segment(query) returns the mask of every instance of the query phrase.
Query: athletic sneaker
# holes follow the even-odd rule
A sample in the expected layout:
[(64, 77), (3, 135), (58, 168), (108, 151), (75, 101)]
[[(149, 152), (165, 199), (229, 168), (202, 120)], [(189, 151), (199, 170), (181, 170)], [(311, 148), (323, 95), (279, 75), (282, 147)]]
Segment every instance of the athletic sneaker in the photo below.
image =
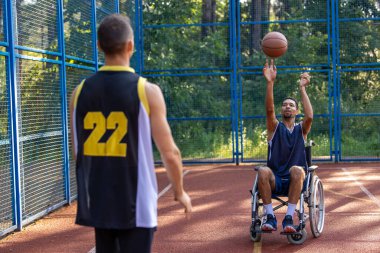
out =
[(277, 221), (275, 216), (271, 214), (268, 214), (266, 218), (266, 220), (261, 227), (262, 231), (276, 231), (277, 229)]
[(283, 232), (286, 233), (295, 233), (297, 232), (296, 228), (293, 224), (293, 219), (291, 215), (286, 215), (282, 223), (283, 228)]

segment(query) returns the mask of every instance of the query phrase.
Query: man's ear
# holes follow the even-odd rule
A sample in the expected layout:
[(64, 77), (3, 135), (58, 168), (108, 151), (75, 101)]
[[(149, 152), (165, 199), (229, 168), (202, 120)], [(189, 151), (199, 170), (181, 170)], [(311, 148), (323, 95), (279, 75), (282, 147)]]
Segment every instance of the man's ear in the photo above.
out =
[(103, 51), (100, 45), (100, 43), (98, 39), (97, 42), (97, 46), (99, 51)]
[(130, 57), (133, 55), (134, 51), (134, 43), (133, 39), (129, 40), (128, 40), (126, 45), (127, 49), (128, 55), (130, 55)]

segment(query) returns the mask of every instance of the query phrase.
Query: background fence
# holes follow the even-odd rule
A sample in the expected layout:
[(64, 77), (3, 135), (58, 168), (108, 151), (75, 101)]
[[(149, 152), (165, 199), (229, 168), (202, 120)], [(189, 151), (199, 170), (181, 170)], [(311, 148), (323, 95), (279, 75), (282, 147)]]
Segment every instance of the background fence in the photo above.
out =
[(71, 155), (68, 122), (68, 101), (72, 91), (79, 82), (96, 71), (105, 58), (96, 48), (96, 27), (105, 15), (119, 12), (130, 16), (135, 33), (136, 52), (131, 63), (136, 71), (161, 86), (167, 104), (169, 121), (176, 141), (186, 162), (257, 162), (266, 160), (266, 139), (264, 102), (266, 85), (261, 71), (265, 58), (260, 49), (260, 39), (269, 31), (280, 31), (288, 37), (289, 51), (276, 61), (278, 75), (275, 87), (275, 102), (278, 109), (283, 97), (290, 95), (299, 98), (297, 78), (304, 70), (312, 73), (312, 85), (307, 89), (314, 108), (315, 117), (310, 138), (316, 142), (313, 152), (317, 161), (361, 161), (380, 160), (380, 51), (380, 7), (378, 1), (336, 0), (293, 1), (261, 0), (194, 0), (190, 1), (156, 0), (145, 1), (111, 0), (1, 0), (0, 18), (0, 236), (23, 226), (76, 198), (75, 169)]

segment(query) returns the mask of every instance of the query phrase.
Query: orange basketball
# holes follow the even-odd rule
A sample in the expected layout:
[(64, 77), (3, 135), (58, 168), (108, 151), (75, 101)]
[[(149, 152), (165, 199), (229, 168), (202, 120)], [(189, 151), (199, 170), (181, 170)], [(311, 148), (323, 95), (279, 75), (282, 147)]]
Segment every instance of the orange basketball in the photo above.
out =
[(282, 33), (278, 32), (270, 32), (266, 34), (262, 40), (261, 46), (263, 51), (268, 57), (275, 58), (279, 57), (286, 53), (286, 52), (288, 48), (288, 43), (286, 38)]

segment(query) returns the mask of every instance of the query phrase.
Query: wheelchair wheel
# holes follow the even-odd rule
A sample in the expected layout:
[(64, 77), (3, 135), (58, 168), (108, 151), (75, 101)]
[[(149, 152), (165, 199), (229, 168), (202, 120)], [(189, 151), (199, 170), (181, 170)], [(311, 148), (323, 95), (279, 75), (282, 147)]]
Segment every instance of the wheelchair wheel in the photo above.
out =
[[(256, 198), (256, 207), (255, 209), (256, 211), (251, 210), (252, 216), (252, 223), (250, 229), (250, 234), (251, 240), (255, 242), (259, 242), (261, 239), (261, 233), (258, 231), (261, 231), (261, 226), (263, 219), (264, 212), (263, 205), (260, 205), (259, 202), (259, 198)], [(252, 200), (252, 204), (253, 206), (253, 202)]]
[(297, 245), (302, 244), (304, 243), (307, 237), (307, 233), (305, 229), (302, 229), (298, 235), (298, 233), (296, 234), (287, 235), (287, 238), (290, 243), (295, 244)]
[(324, 223), (325, 212), (324, 197), (323, 185), (318, 176), (314, 175), (312, 181), (310, 193), (310, 206), (309, 211), (311, 230), (315, 238), (319, 237), (323, 231)]
[(258, 229), (260, 229), (260, 225), (259, 228), (257, 228), (257, 225), (253, 224), (251, 224), (250, 233), (251, 240), (254, 242), (258, 242), (261, 241), (261, 233), (258, 233), (257, 230)]

